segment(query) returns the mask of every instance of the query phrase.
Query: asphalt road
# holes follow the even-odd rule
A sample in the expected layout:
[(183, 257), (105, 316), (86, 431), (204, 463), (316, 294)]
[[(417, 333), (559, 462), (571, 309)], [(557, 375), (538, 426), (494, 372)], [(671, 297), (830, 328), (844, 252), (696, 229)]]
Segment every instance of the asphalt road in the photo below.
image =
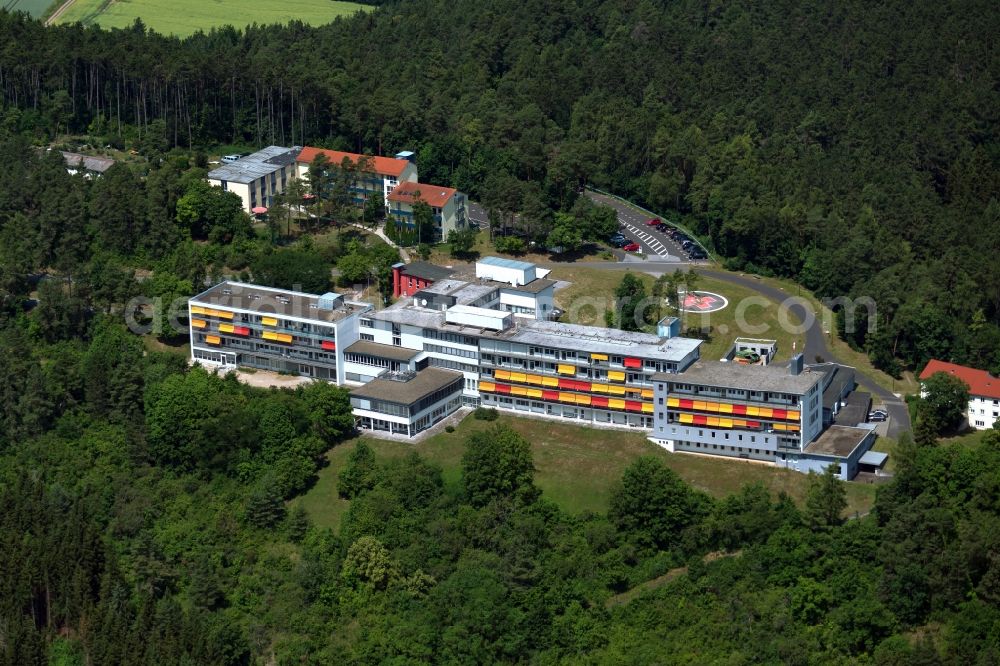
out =
[[(797, 298), (776, 287), (766, 284), (754, 276), (729, 273), (699, 265), (697, 269), (699, 273), (749, 289), (780, 304), (791, 298), (787, 306), (792, 318), (807, 325), (803, 352), (806, 363), (812, 363), (819, 357), (827, 361), (842, 363), (828, 347), (827, 333), (820, 318), (806, 301)], [(651, 240), (640, 236), (636, 222), (643, 225), (647, 218), (618, 200), (598, 194), (590, 193), (594, 199), (616, 210), (625, 235), (635, 238), (651, 256), (646, 260), (629, 261), (627, 267), (655, 275), (673, 271), (689, 266), (692, 262), (682, 262), (680, 250), (676, 245), (671, 246), (655, 236)], [(883, 402), (889, 414), (887, 433), (890, 438), (897, 438), (903, 432), (911, 429), (908, 406), (899, 398), (858, 371), (855, 379), (862, 389), (872, 394), (874, 403)], [(620, 270), (623, 265), (603, 262), (585, 262), (578, 265), (588, 265), (595, 268)], [(660, 233), (664, 240), (672, 241)]]

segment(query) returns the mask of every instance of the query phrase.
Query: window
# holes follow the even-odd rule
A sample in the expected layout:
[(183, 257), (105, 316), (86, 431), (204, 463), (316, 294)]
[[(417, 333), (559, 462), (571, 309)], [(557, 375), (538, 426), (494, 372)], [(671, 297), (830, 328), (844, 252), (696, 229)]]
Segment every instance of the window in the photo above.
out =
[(360, 339), (366, 341), (374, 341), (374, 336), (373, 334), (365, 333), (361, 333), (360, 335)]
[(659, 405), (663, 405), (663, 398), (661, 397), (659, 398), (658, 399), (658, 403)]

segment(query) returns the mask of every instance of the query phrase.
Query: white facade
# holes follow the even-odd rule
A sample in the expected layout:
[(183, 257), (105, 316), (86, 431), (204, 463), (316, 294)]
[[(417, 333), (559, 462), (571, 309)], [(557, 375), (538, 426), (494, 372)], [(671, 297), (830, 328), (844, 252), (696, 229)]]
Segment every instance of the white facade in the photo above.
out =
[(499, 309), (512, 312), (517, 314), (530, 316), (536, 319), (547, 319), (554, 308), (554, 283), (544, 289), (534, 293), (505, 287), (500, 289)]
[(542, 276), (536, 275), (536, 266), (530, 263), (494, 257), (488, 257), (476, 262), (476, 278), (484, 279), (507, 283), (516, 286), (522, 286)]
[(1000, 421), (1000, 399), (980, 396), (970, 396), (966, 417), (969, 426), (978, 430), (986, 430), (992, 428), (995, 422)]

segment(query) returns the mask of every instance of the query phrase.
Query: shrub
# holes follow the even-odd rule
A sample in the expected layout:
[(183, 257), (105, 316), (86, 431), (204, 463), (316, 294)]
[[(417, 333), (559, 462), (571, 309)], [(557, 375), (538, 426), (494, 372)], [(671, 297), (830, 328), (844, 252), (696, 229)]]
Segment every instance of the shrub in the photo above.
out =
[(445, 431), (448, 433), (453, 433), (455, 430), (454, 426), (450, 425), (448, 425), (445, 427)]
[(474, 418), (478, 420), (489, 421), (495, 421), (498, 417), (498, 411), (494, 408), (477, 407), (473, 413)]

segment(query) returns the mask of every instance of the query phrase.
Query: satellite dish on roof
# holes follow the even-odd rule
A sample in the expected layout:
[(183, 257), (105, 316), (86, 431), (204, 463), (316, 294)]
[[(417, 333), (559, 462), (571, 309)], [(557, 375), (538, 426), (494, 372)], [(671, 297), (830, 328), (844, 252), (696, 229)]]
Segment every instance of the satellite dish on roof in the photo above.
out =
[(426, 307), (428, 304), (428, 302), (426, 298), (424, 298), (420, 300), (420, 304), (422, 307)]

